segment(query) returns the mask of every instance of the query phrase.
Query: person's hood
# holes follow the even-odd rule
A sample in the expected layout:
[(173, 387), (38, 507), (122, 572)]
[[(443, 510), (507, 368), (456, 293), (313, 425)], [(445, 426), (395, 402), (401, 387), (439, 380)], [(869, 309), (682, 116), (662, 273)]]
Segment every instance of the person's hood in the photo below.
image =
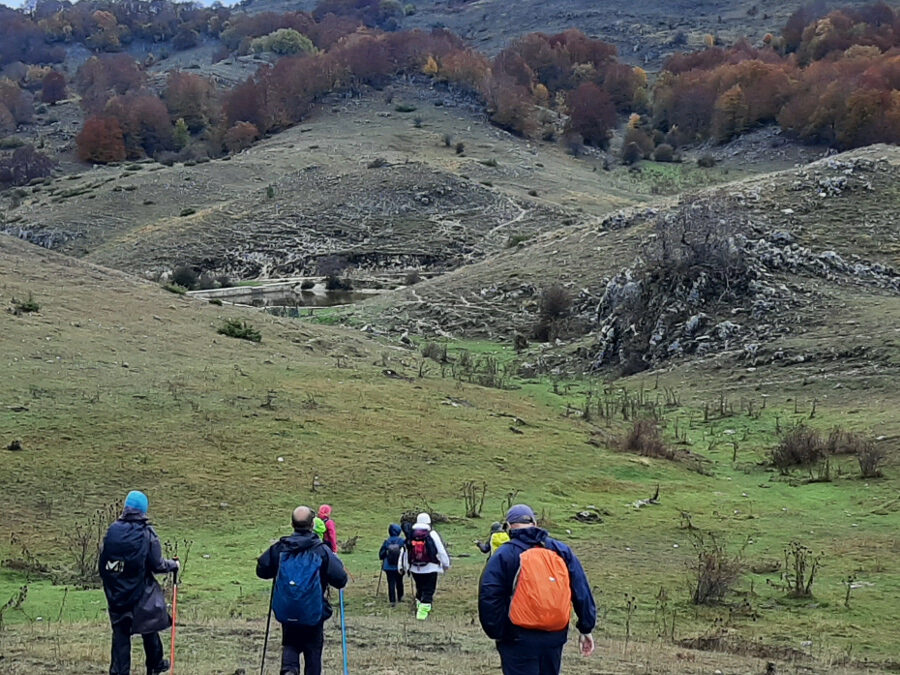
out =
[(131, 522), (149, 522), (149, 517), (147, 513), (137, 508), (129, 507), (125, 507), (120, 517), (120, 520)]
[(321, 544), (321, 539), (313, 532), (309, 530), (303, 530), (301, 531), (296, 531), (292, 534), (284, 537), (280, 540), (284, 546), (284, 551), (297, 552), (311, 549)]
[(509, 530), (509, 536), (513, 539), (521, 541), (530, 546), (542, 544), (549, 536), (547, 531), (536, 526), (514, 529)]
[(430, 515), (424, 512), (419, 514), (418, 513), (416, 524), (422, 524), (426, 525), (430, 527), (432, 522)]
[(325, 504), (319, 507), (317, 514), (317, 516), (323, 519), (328, 518), (332, 511), (332, 506)]
[(389, 526), (388, 532), (390, 536), (398, 536), (401, 534), (402, 530), (399, 524), (392, 523)]

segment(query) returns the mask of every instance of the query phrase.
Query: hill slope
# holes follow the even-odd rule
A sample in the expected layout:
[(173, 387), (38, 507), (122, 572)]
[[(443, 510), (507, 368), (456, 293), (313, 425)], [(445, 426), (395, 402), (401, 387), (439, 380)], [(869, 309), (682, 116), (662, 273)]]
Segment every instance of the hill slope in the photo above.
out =
[[(689, 164), (668, 166), (662, 171), (633, 176), (624, 167), (602, 172), (603, 155), (573, 158), (556, 145), (531, 143), (490, 126), (482, 112), (441, 89), (399, 84), (392, 89), (393, 103), (377, 92), (355, 99), (336, 97), (304, 125), (284, 131), (227, 160), (169, 167), (151, 162), (105, 167), (35, 185), (23, 193), (0, 195), (7, 207), (0, 230), (91, 261), (139, 274), (158, 273), (181, 263), (242, 278), (315, 272), (318, 259), (338, 253), (360, 269), (453, 268), (503, 249), (510, 237), (519, 239), (650, 198), (652, 192), (670, 192), (724, 180), (722, 170), (705, 171)], [(396, 112), (400, 101), (417, 110), (411, 113)]]
[[(358, 321), (431, 335), (483, 336), (511, 341), (516, 331), (530, 336), (540, 318), (542, 290), (558, 282), (569, 289), (573, 305), (560, 331), (571, 344), (556, 353), (541, 353), (542, 361), (555, 366), (568, 354), (585, 368), (625, 365), (637, 352), (646, 366), (685, 354), (720, 356), (752, 366), (784, 359), (845, 362), (850, 369), (860, 361), (895, 372), (900, 352), (897, 333), (889, 328), (900, 316), (900, 232), (894, 213), (900, 206), (900, 149), (884, 146), (834, 156), (795, 170), (749, 179), (697, 194), (679, 206), (673, 200), (608, 216), (598, 224), (576, 225), (546, 234), (458, 272), (376, 300), (353, 310)], [(674, 249), (682, 245), (672, 233), (687, 223), (686, 233), (710, 231), (712, 238), (740, 251), (717, 285), (711, 281), (697, 298), (695, 285), (716, 272), (713, 258), (699, 260), (695, 271), (677, 269), (659, 259), (659, 243), (670, 238)], [(639, 290), (640, 317), (633, 319), (619, 299), (625, 293)], [(624, 330), (634, 322), (642, 330), (654, 332), (632, 342)], [(835, 339), (812, 339), (820, 330)]]
[[(377, 673), (384, 640), (407, 644), (419, 631), (402, 612), (390, 617), (370, 599), (377, 582), (374, 558), (386, 524), (408, 508), (450, 514), (440, 527), (455, 557), (454, 569), (441, 585), (433, 628), (422, 631), (423, 640), (451, 631), (453, 663), (429, 656), (445, 673), (489, 672), (496, 659), (470, 619), (482, 560), (470, 557), (471, 543), (510, 498), (533, 503), (553, 533), (570, 541), (582, 557), (604, 610), (603, 634), (621, 640), (627, 620), (632, 639), (657, 639), (659, 614), (645, 610), (631, 618), (619, 598), (633, 593), (641, 607), (651, 607), (663, 586), (678, 617), (677, 650), (701, 672), (711, 660), (688, 649), (701, 643), (753, 656), (726, 660), (737, 672), (757, 672), (761, 657), (823, 671), (849, 649), (887, 667), (895, 645), (876, 627), (897, 619), (900, 572), (896, 554), (896, 458), (886, 465), (887, 479), (859, 482), (852, 456), (833, 459), (834, 482), (805, 484), (801, 476), (781, 478), (765, 466), (775, 427), (811, 417), (822, 427), (895, 429), (896, 387), (838, 390), (813, 376), (807, 388), (798, 381), (802, 366), (760, 368), (752, 373), (676, 370), (657, 381), (656, 395), (680, 399), (664, 410), (653, 402), (653, 380), (622, 382), (605, 394), (591, 382), (568, 382), (555, 395), (547, 382), (517, 380), (518, 391), (501, 391), (421, 368), (415, 352), (366, 340), (357, 333), (277, 319), (259, 313), (207, 305), (10, 238), (0, 236), (0, 300), (6, 305), (31, 295), (40, 311), (3, 316), (4, 393), (0, 397), (0, 438), (21, 448), (0, 451), (0, 527), (14, 536), (0, 544), (0, 597), (10, 598), (23, 583), (30, 587), (24, 604), (4, 614), (4, 655), (10, 655), (14, 673), (60, 666), (73, 673), (95, 672), (106, 658), (102, 597), (97, 590), (77, 590), (73, 523), (91, 533), (109, 517), (104, 508), (134, 486), (148, 491), (154, 519), (167, 542), (194, 542), (179, 596), (183, 636), (192, 647), (179, 657), (188, 671), (203, 674), (253, 667), (264, 626), (267, 586), (252, 576), (254, 556), (285, 528), (288, 512), (299, 501), (334, 504), (341, 539), (360, 536), (356, 552), (344, 557), (356, 581), (347, 596), (361, 662)], [(766, 567), (741, 577), (737, 593), (723, 607), (693, 608), (681, 591), (693, 552), (681, 513), (691, 513), (693, 527), (715, 532), (737, 550), (752, 533), (747, 559)], [(594, 422), (570, 411), (590, 391), (601, 400), (624, 395), (674, 422), (689, 459), (674, 461), (611, 452), (627, 423), (617, 418)], [(786, 598), (776, 564), (786, 543), (795, 537), (826, 554), (829, 563), (816, 579), (816, 604)], [(260, 345), (215, 334), (225, 318), (248, 320), (263, 332)], [(462, 482), (485, 483), (484, 520), (463, 518)], [(841, 603), (848, 569), (863, 581), (848, 611)], [(696, 415), (702, 401), (724, 396), (725, 417)], [(64, 629), (18, 626), (37, 616), (57, 616)], [(731, 404), (768, 400), (751, 415), (727, 414)], [(592, 664), (570, 656), (566, 672), (593, 673)], [(652, 495), (659, 484), (661, 505), (638, 509), (633, 502)], [(210, 633), (233, 635), (228, 651), (212, 647)], [(632, 672), (631, 658), (603, 663), (614, 672)], [(741, 445), (725, 451), (721, 445), (734, 436)], [(808, 635), (822, 636), (810, 654)], [(693, 665), (678, 663), (677, 672), (695, 672)], [(790, 369), (794, 382), (779, 381)], [(727, 618), (727, 631), (713, 629)]]

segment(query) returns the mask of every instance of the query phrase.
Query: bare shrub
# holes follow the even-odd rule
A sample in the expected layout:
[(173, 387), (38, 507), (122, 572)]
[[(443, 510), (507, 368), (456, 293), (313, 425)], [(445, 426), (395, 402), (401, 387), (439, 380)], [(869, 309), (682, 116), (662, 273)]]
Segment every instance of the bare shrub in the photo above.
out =
[(781, 577), (786, 584), (789, 595), (793, 597), (811, 597), (813, 584), (824, 554), (814, 554), (812, 550), (796, 541), (792, 541), (784, 551), (784, 571)]
[(611, 279), (598, 309), (605, 336), (598, 346), (599, 350), (595, 360), (597, 366), (616, 363), (630, 372), (637, 372), (674, 355), (695, 353), (702, 345), (688, 328), (690, 318), (698, 314), (713, 315), (744, 300), (752, 291), (755, 274), (741, 245), (739, 233), (743, 225), (737, 217), (723, 218), (717, 206), (707, 198), (696, 198), (682, 204), (678, 209), (657, 218), (652, 235), (644, 243), (640, 262)]
[(352, 554), (359, 540), (359, 536), (357, 535), (338, 542), (339, 554)]
[(725, 544), (721, 542), (711, 533), (704, 533), (700, 530), (691, 530), (690, 534), (693, 548), (696, 554), (696, 561), (690, 565), (689, 587), (692, 604), (715, 604), (721, 601), (739, 579), (744, 567), (741, 555), (729, 556)]
[(533, 338), (540, 341), (549, 341), (558, 337), (561, 331), (561, 325), (571, 309), (572, 301), (571, 295), (562, 285), (554, 284), (544, 289), (541, 298), (539, 319), (533, 330)]
[(856, 455), (860, 469), (860, 474), (862, 478), (878, 478), (884, 476), (880, 467), (886, 457), (886, 452), (881, 448), (877, 447), (874, 441), (867, 440), (857, 448)]
[(861, 434), (848, 431), (840, 427), (836, 427), (831, 430), (825, 443), (825, 451), (830, 455), (856, 455), (861, 446), (867, 441)]
[(449, 361), (447, 349), (446, 345), (433, 342), (425, 342), (421, 348), (421, 353), (423, 357), (433, 360), (439, 363), (446, 363)]
[(787, 474), (793, 467), (811, 467), (825, 457), (825, 445), (819, 432), (803, 424), (799, 424), (786, 432), (771, 454), (772, 464), (783, 474)]
[(68, 532), (65, 538), (68, 555), (73, 567), (61, 571), (60, 575), (55, 578), (55, 583), (73, 583), (85, 588), (96, 587), (100, 585), (99, 569), (98, 564), (103, 540), (107, 529), (111, 522), (116, 519), (117, 507), (114, 503), (98, 509), (84, 522), (74, 524), (74, 528)]
[(668, 459), (675, 459), (675, 452), (666, 445), (661, 435), (658, 423), (654, 420), (645, 418), (635, 420), (631, 430), (622, 440), (620, 446), (621, 450), (638, 454), (644, 456)]
[(483, 509), (487, 487), (487, 483), (483, 481), (480, 486), (474, 481), (469, 480), (464, 482), (460, 489), (460, 495), (463, 499), (465, 504), (466, 518), (480, 518)]

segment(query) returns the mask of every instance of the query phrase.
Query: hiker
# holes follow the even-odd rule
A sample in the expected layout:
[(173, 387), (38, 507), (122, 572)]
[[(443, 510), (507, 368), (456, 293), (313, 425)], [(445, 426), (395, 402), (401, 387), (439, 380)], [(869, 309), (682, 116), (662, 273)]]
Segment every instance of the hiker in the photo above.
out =
[(110, 675), (131, 675), (131, 635), (142, 635), (147, 675), (155, 675), (169, 671), (170, 662), (164, 658), (163, 645), (158, 632), (172, 626), (172, 620), (167, 611), (165, 598), (161, 588), (153, 575), (176, 572), (180, 567), (179, 560), (168, 560), (163, 558), (159, 539), (147, 517), (148, 497), (140, 491), (131, 491), (126, 496), (122, 514), (108, 529), (103, 540), (98, 566), (108, 604), (108, 610), (112, 628), (112, 637)]
[(440, 536), (432, 529), (430, 515), (421, 512), (411, 530), (411, 536), (407, 541), (406, 567), (412, 576), (416, 590), (417, 620), (426, 620), (431, 610), (438, 577), (450, 568), (450, 560)]
[(322, 541), (330, 547), (333, 553), (338, 553), (338, 542), (336, 532), (336, 527), (334, 521), (330, 518), (332, 511), (332, 506), (324, 504), (318, 508), (317, 517), (324, 521), (326, 529), (322, 537)]
[(397, 524), (390, 524), (388, 531), (389, 536), (383, 543), (379, 552), (379, 558), (382, 562), (382, 569), (387, 579), (388, 595), (389, 601), (392, 607), (403, 600), (404, 593), (403, 570), (405, 564), (403, 560), (406, 552), (406, 542), (401, 536), (401, 526)]
[(581, 653), (587, 657), (593, 652), (594, 642), (591, 634), (596, 622), (596, 608), (589, 584), (580, 562), (568, 546), (549, 537), (547, 531), (537, 527), (535, 515), (530, 506), (519, 504), (509, 508), (506, 519), (510, 529), (510, 541), (499, 547), (486, 564), (479, 586), (479, 617), (484, 632), (495, 641), (500, 656), (503, 675), (558, 675), (573, 606), (578, 619), (577, 624)]
[(509, 541), (509, 536), (503, 524), (495, 521), (491, 526), (489, 538), (485, 543), (480, 540), (475, 541), (476, 545), (482, 553), (492, 556), (501, 545)]
[(322, 519), (317, 516), (315, 516), (313, 520), (313, 530), (316, 535), (321, 539), (323, 539), (327, 529), (325, 523)]
[(298, 506), (292, 513), (293, 534), (281, 538), (258, 558), (256, 573), (262, 579), (274, 579), (272, 606), (276, 618), (282, 625), (282, 654), (281, 675), (299, 675), (300, 655), (304, 655), (304, 675), (319, 675), (322, 671), (322, 652), (324, 641), (323, 624), (332, 614), (332, 609), (325, 596), (325, 590), (328, 585), (340, 589), (346, 585), (348, 578), (340, 559), (312, 532), (314, 513), (308, 506)]

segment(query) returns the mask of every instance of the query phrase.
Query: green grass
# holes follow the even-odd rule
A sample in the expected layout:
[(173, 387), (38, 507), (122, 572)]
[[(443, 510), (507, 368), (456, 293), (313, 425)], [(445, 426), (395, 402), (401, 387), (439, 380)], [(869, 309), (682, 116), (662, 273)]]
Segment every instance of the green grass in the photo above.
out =
[[(432, 372), (419, 379), (409, 359), (418, 354), (367, 341), (354, 331), (252, 314), (267, 340), (258, 346), (217, 336), (213, 328), (227, 318), (246, 319), (249, 313), (175, 297), (154, 286), (124, 284), (115, 303), (105, 301), (109, 280), (42, 252), (41, 279), (34, 275), (35, 263), (14, 263), (0, 270), (0, 284), (14, 295), (31, 288), (42, 297), (43, 312), (13, 320), (3, 335), (6, 387), (0, 408), (0, 439), (21, 438), (24, 451), (4, 454), (0, 482), (0, 526), (52, 567), (68, 564), (74, 525), (135, 487), (146, 491), (161, 539), (194, 541), (179, 592), (180, 613), (190, 626), (264, 615), (268, 585), (254, 576), (255, 557), (287, 529), (290, 510), (299, 503), (332, 503), (341, 538), (360, 535), (359, 547), (344, 559), (355, 580), (347, 593), (348, 613), (375, 622), (385, 609), (373, 603), (379, 545), (403, 510), (427, 508), (452, 517), (439, 527), (450, 546), (455, 566), (441, 583), (436, 604), (441, 621), (466, 621), (472, 614), (483, 559), (472, 544), (502, 513), (508, 492), (546, 516), (551, 533), (569, 542), (583, 560), (601, 606), (603, 636), (625, 637), (625, 594), (638, 598), (630, 630), (635, 641), (657, 640), (656, 596), (665, 587), (677, 617), (676, 638), (701, 635), (725, 621), (737, 639), (800, 650), (811, 639), (819, 656), (851, 649), (854, 658), (883, 662), (897, 653), (888, 627), (900, 620), (900, 566), (896, 553), (898, 468), (895, 461), (886, 468), (887, 479), (866, 482), (855, 478), (850, 459), (839, 460), (846, 473), (830, 483), (804, 484), (798, 471), (789, 482), (763, 464), (780, 426), (799, 416), (825, 430), (836, 424), (860, 429), (891, 422), (892, 398), (862, 408), (852, 394), (819, 405), (810, 421), (812, 391), (800, 397), (790, 387), (766, 388), (762, 372), (736, 387), (723, 375), (685, 377), (688, 370), (606, 384), (593, 379), (519, 381), (515, 390), (484, 388)], [(681, 512), (690, 512), (694, 526), (721, 534), (732, 552), (744, 545), (747, 561), (780, 560), (785, 546), (795, 539), (826, 555), (811, 600), (795, 601), (773, 585), (779, 576), (745, 573), (722, 607), (696, 608), (689, 604), (685, 578), (693, 555)], [(630, 456), (614, 449), (629, 423), (618, 414), (586, 422), (581, 415), (586, 394), (619, 396), (621, 388), (653, 404), (659, 395), (671, 442), (676, 419), (687, 450), (708, 460), (707, 476), (691, 470), (692, 464)], [(0, 570), (0, 605), (26, 582), (30, 591), (21, 611), (8, 611), (3, 619), (22, 636), (36, 616), (103, 623), (102, 592), (54, 586), (3, 566)], [(484, 517), (467, 521), (459, 491), (464, 480), (488, 483)], [(483, 342), (461, 342), (448, 345), (454, 359), (464, 350), (506, 362), (515, 356), (509, 347)], [(704, 402), (715, 405), (724, 390), (735, 414), (703, 420)], [(853, 591), (849, 608), (844, 607), (844, 579), (851, 573), (867, 585)], [(585, 508), (600, 511), (604, 522), (584, 525), (572, 517)], [(632, 503), (650, 496), (659, 484), (661, 504), (637, 509)], [(3, 537), (0, 560), (19, 558), (20, 550)], [(766, 409), (751, 417), (745, 407), (768, 393)], [(666, 389), (677, 391), (678, 403), (665, 407)], [(410, 379), (385, 377), (385, 365)], [(739, 442), (737, 461), (732, 463), (732, 438)]]

